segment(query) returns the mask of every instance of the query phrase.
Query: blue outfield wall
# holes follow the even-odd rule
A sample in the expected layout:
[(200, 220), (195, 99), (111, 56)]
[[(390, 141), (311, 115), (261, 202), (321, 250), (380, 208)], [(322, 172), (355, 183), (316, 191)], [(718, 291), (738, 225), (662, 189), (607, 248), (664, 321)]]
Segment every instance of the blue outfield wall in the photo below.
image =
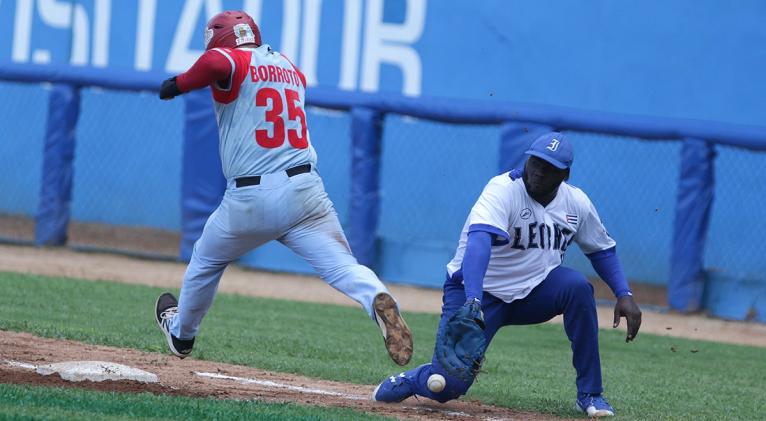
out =
[[(668, 251), (663, 245), (670, 241), (670, 305), (683, 311), (718, 305), (726, 317), (743, 318), (754, 308), (763, 308), (765, 284), (744, 254), (729, 250), (722, 268), (707, 271), (704, 260), (705, 241), (713, 235), (732, 236), (729, 223), (719, 233), (707, 234), (715, 183), (716, 148), (723, 148), (727, 159), (723, 171), (741, 170), (740, 179), (757, 172), (762, 153), (734, 149), (729, 144), (760, 151), (766, 147), (766, 130), (756, 127), (684, 120), (658, 119), (517, 104), (484, 104), (468, 101), (458, 110), (438, 100), (311, 90), (308, 103), (347, 111), (365, 107), (372, 112), (387, 113), (381, 131), (373, 131), (371, 141), (383, 149), (377, 159), (377, 147), (361, 149), (348, 156), (337, 151), (354, 151), (359, 138), (375, 120), (364, 119), (371, 113), (310, 111), (319, 124), (310, 128), (330, 142), (315, 139), (319, 149), (346, 161), (322, 163), (319, 169), (328, 168), (328, 182), (349, 181), (351, 194), (343, 218), (354, 243), (372, 244), (368, 252), (357, 248), (360, 260), (373, 266), (385, 279), (428, 286), (439, 285), (462, 221), (487, 179), (502, 170), (523, 164), (523, 152), (534, 136), (552, 122), (571, 134), (578, 154), (572, 182), (588, 190), (596, 203), (605, 202), (600, 214), (618, 241), (629, 278), (646, 282), (666, 282)], [(163, 222), (130, 201), (145, 201), (146, 191), (139, 187), (145, 182), (153, 193), (169, 194), (179, 186), (164, 185), (173, 181), (174, 165), (162, 166), (175, 152), (164, 143), (147, 143), (140, 132), (124, 137), (127, 125), (119, 125), (128, 110), (142, 108), (121, 103), (117, 123), (111, 122), (102, 97), (85, 95), (71, 85), (104, 82), (100, 73), (77, 72), (67, 68), (26, 66), (21, 74), (18, 66), (0, 66), (0, 78), (28, 80), (36, 78), (56, 81), (50, 103), (43, 174), (53, 182), (42, 182), (44, 200), (39, 205), (37, 240), (42, 244), (60, 244), (68, 213), (69, 186), (50, 174), (63, 174), (62, 181), (88, 154), (97, 156), (74, 181), (88, 186), (109, 186), (114, 188), (91, 191), (97, 200), (107, 200), (106, 190), (121, 197), (98, 211), (97, 222), (157, 226)], [(193, 147), (198, 140), (214, 148), (215, 123), (204, 91), (186, 98), (183, 115), (173, 108), (155, 109), (151, 117), (164, 122), (160, 111), (187, 116), (184, 132), (181, 208), (184, 216), (190, 193), (204, 201), (183, 225), (182, 257), (186, 257), (205, 218), (219, 202), (223, 187), (199, 190), (201, 180), (189, 177), (203, 170), (220, 179), (219, 161), (213, 150)], [(268, 269), (310, 272), (309, 267), (283, 248), (273, 244), (246, 257), (242, 263)], [(732, 181), (726, 188), (738, 192), (731, 202), (760, 213), (761, 205), (748, 196), (754, 187)], [(360, 176), (357, 164), (370, 159), (370, 165), (379, 166), (380, 185), (377, 191), (373, 180)], [(67, 157), (75, 142), (72, 127), (86, 140), (72, 159)], [(566, 263), (593, 274), (581, 256), (568, 259)], [(334, 141), (340, 126), (352, 127), (344, 145)], [(99, 121), (122, 129), (109, 128), (88, 132), (88, 125)], [(78, 124), (79, 112), (86, 116), (95, 111), (105, 119), (89, 118)], [(372, 213), (373, 218), (358, 218), (359, 211)], [(125, 80), (117, 80), (116, 88), (127, 89)], [(66, 102), (69, 92), (77, 92), (75, 101)], [(150, 96), (137, 94), (138, 105)], [(146, 154), (146, 150), (159, 147), (160, 153)], [(675, 196), (672, 224), (668, 217)], [(137, 90), (149, 83), (134, 81)], [(759, 218), (751, 226), (764, 223)], [(744, 245), (757, 249), (759, 244)]]
[(41, 85), (2, 82), (0, 86), (0, 98), (7, 99), (0, 102), (0, 141), (0, 197), (2, 201), (1, 213), (34, 215), (38, 206), (41, 183), (43, 147), (47, 118), (47, 108), (50, 89)]
[(76, 136), (74, 192), (72, 204), (72, 217), (77, 220), (133, 226), (142, 226), (177, 231), (181, 229), (179, 205), (182, 160), (184, 109), (182, 101), (164, 102), (156, 100), (156, 94), (107, 91), (96, 89), (85, 89), (82, 94), (80, 120), (77, 126)]
[(498, 173), (498, 152), (500, 148), (500, 126), (458, 126), (420, 120), (390, 114), (386, 119), (382, 140), (381, 197), (381, 217), (378, 229), (380, 250), (377, 265), (381, 278), (439, 288), (443, 284), (446, 263), (451, 259), (467, 214), (488, 180)]
[[(632, 138), (576, 134), (572, 138), (575, 149), (575, 157), (570, 183), (580, 188), (589, 195), (609, 233), (617, 242), (617, 248), (631, 279), (646, 283), (666, 284), (670, 270), (671, 242), (679, 172), (681, 141), (640, 141)], [(566, 255), (566, 263), (595, 276), (588, 260), (579, 250), (574, 249)]]
[[(156, 100), (156, 94), (108, 91), (95, 88), (84, 90), (81, 95), (79, 120), (74, 135), (77, 140), (74, 151), (74, 171), (71, 207), (72, 219), (123, 225), (136, 225), (172, 230), (180, 230), (179, 198), (180, 194), (183, 123), (183, 102), (163, 103)], [(34, 216), (37, 212), (42, 184), (44, 143), (48, 114), (48, 102), (52, 87), (48, 84), (22, 84), (2, 82), (0, 86), (0, 97), (5, 99), (0, 109), (0, 161), (0, 192), (3, 198), (0, 213)]]

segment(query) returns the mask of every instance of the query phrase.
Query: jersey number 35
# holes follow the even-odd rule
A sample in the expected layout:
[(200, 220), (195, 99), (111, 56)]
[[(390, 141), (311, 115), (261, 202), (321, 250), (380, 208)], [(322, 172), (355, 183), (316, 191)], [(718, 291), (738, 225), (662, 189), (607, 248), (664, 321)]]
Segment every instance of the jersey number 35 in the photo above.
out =
[[(267, 148), (276, 148), (282, 146), (286, 135), (291, 146), (297, 149), (304, 149), (308, 147), (306, 116), (300, 102), (299, 92), (291, 89), (284, 89), (284, 102), (282, 95), (277, 89), (266, 87), (259, 90), (256, 95), (256, 105), (260, 107), (267, 107), (271, 101), (271, 108), (266, 109), (265, 120), (273, 125), (270, 137), (268, 129), (255, 129), (256, 142), (262, 147)], [(300, 129), (294, 128), (285, 129), (285, 122), (283, 118), (283, 110), (285, 101), (287, 106), (287, 116), (289, 120), (294, 121), (300, 120)]]

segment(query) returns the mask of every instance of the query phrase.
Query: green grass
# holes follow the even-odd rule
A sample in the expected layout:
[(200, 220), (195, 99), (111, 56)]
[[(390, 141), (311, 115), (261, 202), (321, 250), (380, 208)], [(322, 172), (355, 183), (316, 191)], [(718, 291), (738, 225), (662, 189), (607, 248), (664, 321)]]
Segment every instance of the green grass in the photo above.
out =
[[(194, 350), (195, 358), (246, 365), (334, 380), (373, 385), (386, 376), (402, 371), (387, 358), (378, 329), (359, 308), (303, 303), (219, 294), (203, 325)], [(602, 364), (606, 394), (622, 419), (760, 419), (766, 409), (763, 394), (766, 389), (766, 351), (760, 348), (730, 345), (640, 334), (636, 342), (624, 344), (624, 331), (603, 330), (600, 336)], [(153, 320), (153, 304), (161, 289), (144, 286), (0, 273), (0, 329), (31, 332), (38, 335), (166, 353), (166, 345)], [(575, 393), (574, 376), (569, 345), (560, 324), (523, 327), (508, 327), (500, 331), (490, 348), (484, 370), (467, 397), (492, 404), (571, 417)], [(438, 316), (430, 314), (405, 314), (416, 339), (412, 368), (430, 359)]]
[(161, 421), (202, 419), (209, 420), (249, 420), (256, 419), (279, 420), (357, 420), (363, 417), (367, 419), (387, 419), (345, 409), (310, 407), (291, 404), (276, 404), (251, 401), (224, 400), (166, 396), (162, 395), (101, 392), (69, 388), (58, 388), (6, 385), (0, 384), (0, 420), (100, 420), (111, 421), (140, 419)]

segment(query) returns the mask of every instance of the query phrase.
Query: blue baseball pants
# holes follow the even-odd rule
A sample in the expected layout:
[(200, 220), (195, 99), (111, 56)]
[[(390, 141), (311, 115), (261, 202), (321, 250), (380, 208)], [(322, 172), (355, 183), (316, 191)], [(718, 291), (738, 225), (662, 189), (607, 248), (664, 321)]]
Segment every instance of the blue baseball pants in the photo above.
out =
[[(573, 354), (573, 364), (577, 374), (576, 382), (578, 393), (602, 393), (602, 384), (598, 340), (598, 323), (593, 288), (584, 275), (572, 269), (560, 266), (550, 272), (546, 279), (525, 298), (507, 303), (485, 292), (482, 299), (482, 307), (486, 325), (485, 332), (488, 345), (501, 327), (509, 325), (526, 325), (543, 323), (562, 313), (565, 331), (570, 341)], [(466, 393), (473, 382), (465, 382), (448, 375), (434, 357), (431, 363), (423, 365), (406, 373), (407, 378), (414, 379), (415, 394), (442, 402), (448, 401)], [(449, 317), (463, 305), (466, 299), (462, 282), (462, 273), (458, 271), (444, 283), (442, 315), (439, 326), (439, 332), (443, 329)], [(447, 387), (439, 393), (433, 393), (426, 386), (428, 377), (435, 373), (443, 375), (447, 381)]]

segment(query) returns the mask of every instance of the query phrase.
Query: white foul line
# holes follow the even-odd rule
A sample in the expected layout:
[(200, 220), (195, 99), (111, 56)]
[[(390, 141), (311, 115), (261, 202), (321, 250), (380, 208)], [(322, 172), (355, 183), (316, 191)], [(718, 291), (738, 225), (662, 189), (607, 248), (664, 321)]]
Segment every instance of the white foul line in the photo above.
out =
[(263, 380), (251, 379), (205, 372), (195, 372), (195, 374), (204, 377), (231, 380), (244, 384), (255, 384), (263, 386), (284, 389), (306, 393), (323, 395), (336, 396), (352, 400), (366, 400), (369, 398), (356, 395), (352, 395), (336, 392), (290, 385), (286, 384)]
[[(216, 373), (200, 372), (194, 372), (197, 376), (219, 379), (236, 381), (242, 384), (255, 384), (263, 386), (290, 390), (299, 392), (330, 396), (335, 396), (351, 400), (369, 400), (371, 397), (364, 397), (356, 395), (352, 395), (325, 390), (290, 385), (266, 380), (261, 380), (224, 375)], [(476, 416), (462, 412), (451, 411), (420, 407), (404, 407), (408, 409), (419, 410), (424, 410), (431, 412), (440, 413), (449, 416), (457, 416), (474, 418)], [(481, 418), (484, 420), (493, 420), (501, 421), (501, 418)]]
[(458, 417), (456, 416), (474, 418), (474, 416), (470, 414), (464, 412), (456, 411), (442, 410), (433, 408), (423, 407), (411, 407), (405, 406), (404, 409), (411, 409), (415, 411), (423, 411), (435, 413), (439, 413), (447, 416)]

